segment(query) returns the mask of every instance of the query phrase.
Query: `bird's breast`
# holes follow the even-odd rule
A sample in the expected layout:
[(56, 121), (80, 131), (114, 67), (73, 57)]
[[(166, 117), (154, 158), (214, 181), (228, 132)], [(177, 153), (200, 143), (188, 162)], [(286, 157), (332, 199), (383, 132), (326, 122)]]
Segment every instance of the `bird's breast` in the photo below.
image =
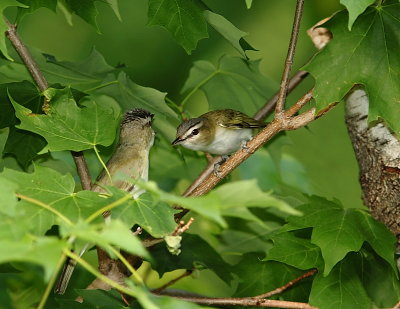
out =
[(213, 154), (222, 155), (229, 154), (238, 150), (242, 146), (243, 142), (250, 140), (252, 136), (252, 129), (230, 129), (222, 127), (217, 127), (215, 132), (215, 136), (213, 141), (202, 150)]

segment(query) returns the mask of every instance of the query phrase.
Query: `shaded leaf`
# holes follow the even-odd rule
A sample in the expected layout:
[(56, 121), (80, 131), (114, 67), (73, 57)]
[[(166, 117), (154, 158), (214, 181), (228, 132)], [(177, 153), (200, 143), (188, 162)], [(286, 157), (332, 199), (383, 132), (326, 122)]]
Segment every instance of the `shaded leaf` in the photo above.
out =
[(89, 24), (92, 25), (99, 33), (99, 29), (97, 24), (96, 19), (98, 12), (95, 5), (95, 2), (100, 0), (87, 0), (83, 1), (79, 0), (64, 0), (64, 2), (67, 8), (73, 13), (80, 17), (84, 20)]
[(226, 263), (216, 251), (208, 243), (198, 236), (192, 234), (186, 233), (182, 235), (181, 252), (179, 255), (173, 255), (169, 253), (164, 243), (158, 244), (152, 248), (151, 252), (154, 259), (152, 266), (159, 274), (161, 277), (164, 273), (179, 269), (185, 269), (189, 270), (194, 269), (209, 269), (216, 273), (221, 279), (228, 283), (233, 279), (230, 273), (230, 265)]
[(2, 18), (0, 18), (0, 31), (1, 35), (0, 40), (0, 50), (1, 52), (7, 59), (12, 60), (12, 59), (8, 53), (6, 43), (6, 31), (8, 30), (8, 26), (4, 17), (3, 18), (4, 10), (8, 7), (27, 7), (23, 4), (15, 0), (2, 0), (0, 3), (0, 15), (2, 15)]
[(400, 283), (396, 275), (396, 274), (387, 262), (372, 252), (366, 252), (364, 249), (362, 257), (363, 258), (362, 265), (363, 267), (362, 271), (363, 275), (362, 280), (364, 286), (368, 294), (379, 309), (380, 308), (393, 308), (400, 298)]
[(12, 154), (17, 160), (20, 165), (25, 169), (32, 161), (37, 155), (47, 144), (46, 140), (41, 136), (31, 132), (17, 129), (13, 127), (10, 128), (8, 138), (3, 151), (3, 155)]
[(313, 268), (318, 268), (322, 270), (323, 261), (319, 247), (311, 243), (310, 240), (297, 237), (291, 233), (280, 233), (272, 237), (275, 246), (269, 251), (265, 260), (272, 260), (284, 263), (303, 270), (307, 270)]
[(360, 309), (371, 308), (371, 302), (368, 296), (356, 271), (357, 267), (355, 259), (346, 259), (346, 260), (339, 262), (328, 276), (324, 277), (323, 273), (318, 273), (313, 282), (310, 297), (310, 304), (319, 308), (325, 309), (349, 308)]
[(202, 10), (195, 4), (193, 0), (150, 0), (149, 2), (148, 19), (149, 17), (148, 25), (159, 25), (164, 27), (173, 35), (176, 40), (186, 51), (189, 55), (196, 47), (197, 43), (200, 39), (208, 37), (207, 26)]
[(305, 214), (301, 217), (288, 217), (288, 224), (282, 229), (287, 230), (293, 230), (313, 227), (311, 242), (320, 247), (325, 262), (324, 275), (326, 276), (338, 262), (342, 260), (350, 251), (359, 251), (365, 241), (371, 245), (375, 252), (388, 262), (395, 271), (396, 267), (394, 261), (394, 248), (395, 238), (387, 228), (381, 223), (373, 219), (369, 214), (362, 210), (358, 209), (343, 209), (340, 205), (326, 200), (322, 198), (312, 197), (309, 204), (303, 205), (297, 208)]
[[(259, 295), (273, 290), (284, 285), (303, 274), (304, 272), (285, 264), (272, 261), (262, 261), (263, 257), (263, 254), (252, 253), (243, 255), (242, 259), (233, 268), (233, 272), (241, 279), (234, 295), (236, 297), (246, 297)], [(281, 298), (293, 301), (307, 301), (307, 295), (309, 294), (310, 286), (309, 280), (302, 280), (299, 284), (279, 295)]]
[(363, 84), (370, 100), (368, 120), (373, 121), (382, 118), (396, 134), (400, 134), (400, 123), (397, 116), (400, 111), (400, 87), (397, 87), (400, 83), (400, 59), (397, 54), (400, 47), (400, 32), (396, 30), (400, 27), (400, 6), (399, 2), (386, 1), (384, 5), (375, 8), (371, 7), (358, 17), (354, 24), (351, 33), (347, 27), (347, 16), (345, 12), (339, 12), (324, 26), (329, 28), (333, 34), (334, 39), (305, 66), (305, 70), (309, 71), (316, 80), (313, 96), (316, 102), (319, 111), (333, 102), (339, 102), (355, 84)]
[(48, 143), (49, 149), (53, 151), (67, 150), (80, 151), (86, 149), (90, 149), (97, 145), (109, 146), (114, 141), (117, 125), (118, 113), (114, 104), (100, 105), (91, 97), (86, 97), (79, 102), (82, 108), (78, 107), (69, 88), (58, 90), (50, 88), (45, 92), (50, 101), (50, 112), (46, 115), (32, 114), (32, 111), (20, 105), (12, 99), (11, 100), (16, 112), (17, 117), (22, 121), (18, 128), (30, 131), (38, 134), (44, 137)]
[(32, 13), (42, 7), (47, 8), (53, 11), (54, 12), (56, 12), (57, 0), (17, 0), (20, 2), (26, 5), (26, 7), (18, 7), (17, 21), (18, 20), (20, 20), (24, 15)]
[(204, 11), (204, 16), (208, 23), (229, 42), (243, 57), (247, 58), (245, 51), (248, 50), (256, 50), (248, 44), (244, 44), (243, 37), (248, 35), (248, 33), (241, 31), (230, 22), (226, 18), (221, 15), (212, 12), (207, 10)]
[[(238, 57), (223, 56), (220, 60), (216, 68), (212, 63), (202, 60), (196, 61), (190, 71), (189, 76), (184, 85), (181, 91), (183, 93), (189, 90), (195, 89), (199, 89), (203, 90), (206, 96), (211, 110), (227, 108), (243, 111), (250, 115), (256, 112), (259, 108), (265, 104), (267, 98), (271, 96), (276, 89), (274, 83), (264, 76), (259, 71), (259, 61), (247, 61)], [(186, 98), (183, 104), (188, 100)]]

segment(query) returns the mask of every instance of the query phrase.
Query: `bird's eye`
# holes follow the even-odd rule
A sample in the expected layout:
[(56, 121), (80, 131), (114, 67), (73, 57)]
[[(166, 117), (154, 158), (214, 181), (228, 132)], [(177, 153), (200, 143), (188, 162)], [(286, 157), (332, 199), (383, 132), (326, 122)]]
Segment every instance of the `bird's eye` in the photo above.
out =
[(199, 131), (198, 129), (194, 129), (191, 133), (192, 135), (196, 135), (200, 132)]

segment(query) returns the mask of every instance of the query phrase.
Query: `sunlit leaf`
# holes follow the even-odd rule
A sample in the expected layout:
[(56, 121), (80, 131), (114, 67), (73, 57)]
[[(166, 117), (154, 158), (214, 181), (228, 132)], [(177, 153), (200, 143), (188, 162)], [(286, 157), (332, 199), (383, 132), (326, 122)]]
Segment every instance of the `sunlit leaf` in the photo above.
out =
[(375, 2), (375, 0), (341, 0), (340, 3), (344, 5), (347, 9), (349, 13), (349, 17), (348, 26), (349, 30), (351, 30), (353, 24), (356, 19), (361, 13), (365, 11), (367, 7)]
[(22, 241), (0, 240), (0, 263), (11, 262), (24, 262), (37, 264), (43, 267), (45, 273), (44, 278), (47, 282), (54, 271), (55, 271), (57, 263), (61, 256), (62, 250), (65, 246), (65, 242), (57, 238), (46, 237), (37, 239), (34, 241)]
[(400, 27), (400, 3), (392, 1), (387, 1), (381, 6), (368, 8), (364, 13), (357, 18), (350, 33), (347, 26), (347, 15), (344, 11), (337, 13), (325, 26), (333, 32), (333, 40), (305, 66), (305, 70), (309, 71), (316, 80), (313, 96), (319, 110), (324, 108), (333, 102), (339, 102), (355, 84), (362, 84), (365, 88), (370, 100), (368, 119), (372, 121), (382, 118), (396, 134), (400, 134), (400, 123), (397, 116), (400, 112), (400, 69), (400, 59), (397, 54), (400, 47), (400, 32), (396, 30)]
[(82, 107), (78, 107), (69, 88), (66, 88), (62, 90), (50, 89), (46, 90), (47, 96), (50, 100), (50, 111), (47, 115), (41, 114), (32, 114), (32, 111), (20, 105), (12, 99), (11, 100), (16, 112), (17, 117), (22, 121), (18, 128), (30, 131), (38, 134), (44, 137), (48, 143), (49, 149), (53, 151), (67, 150), (80, 151), (86, 149), (90, 149), (97, 145), (109, 146), (114, 140), (116, 132), (118, 115), (117, 106), (111, 103), (99, 105), (92, 97), (86, 97), (79, 102)]

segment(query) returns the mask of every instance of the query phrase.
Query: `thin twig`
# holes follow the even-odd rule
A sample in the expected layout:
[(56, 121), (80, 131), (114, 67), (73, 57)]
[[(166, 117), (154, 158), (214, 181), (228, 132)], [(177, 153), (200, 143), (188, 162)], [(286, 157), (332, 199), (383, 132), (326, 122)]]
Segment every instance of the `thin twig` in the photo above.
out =
[(85, 159), (83, 155), (83, 152), (75, 152), (71, 151), (74, 161), (76, 165), (77, 171), (81, 181), (82, 188), (85, 190), (91, 190), (91, 186), (92, 186), (90, 173)]
[(153, 292), (151, 293), (158, 294), (170, 286), (174, 284), (180, 280), (191, 275), (193, 272), (193, 270), (186, 270), (185, 272), (176, 278), (171, 280), (160, 287), (151, 291)]
[(251, 297), (243, 298), (210, 298), (206, 297), (184, 296), (178, 296), (170, 293), (161, 291), (158, 295), (165, 295), (182, 300), (195, 303), (202, 305), (206, 305), (215, 307), (218, 306), (233, 306), (256, 307), (281, 308), (304, 309), (319, 309), (316, 307), (314, 307), (306, 303), (298, 302), (275, 300), (263, 299)]
[(41, 92), (45, 91), (49, 86), (44, 76), (28, 50), (18, 35), (16, 29), (17, 29), (16, 25), (12, 24), (6, 19), (5, 20), (8, 26), (8, 30), (6, 31), (6, 35), (12, 44), (24, 63), (39, 88)]
[(304, 4), (304, 0), (297, 0), (297, 2), (294, 20), (292, 30), (288, 51), (284, 69), (282, 76), (278, 98), (276, 105), (275, 112), (275, 118), (281, 118), (285, 115), (283, 113), (284, 109), (284, 106), (288, 90), (288, 83), (290, 71), (292, 66), (297, 42), (300, 25)]
[[(264, 120), (269, 116), (267, 115), (271, 114), (275, 107), (278, 100), (279, 95), (279, 91), (275, 93), (275, 95), (268, 101), (267, 101), (265, 105), (255, 114), (253, 118), (257, 120)], [(307, 71), (299, 71), (289, 80), (287, 90), (287, 94), (291, 93), (309, 74)]]
[(304, 274), (292, 280), (283, 286), (269, 292), (256, 296), (254, 297), (257, 298), (267, 298), (277, 294), (279, 294), (283, 292), (294, 285), (295, 284), (304, 279), (312, 276), (317, 273), (317, 270), (316, 269), (312, 269)]

